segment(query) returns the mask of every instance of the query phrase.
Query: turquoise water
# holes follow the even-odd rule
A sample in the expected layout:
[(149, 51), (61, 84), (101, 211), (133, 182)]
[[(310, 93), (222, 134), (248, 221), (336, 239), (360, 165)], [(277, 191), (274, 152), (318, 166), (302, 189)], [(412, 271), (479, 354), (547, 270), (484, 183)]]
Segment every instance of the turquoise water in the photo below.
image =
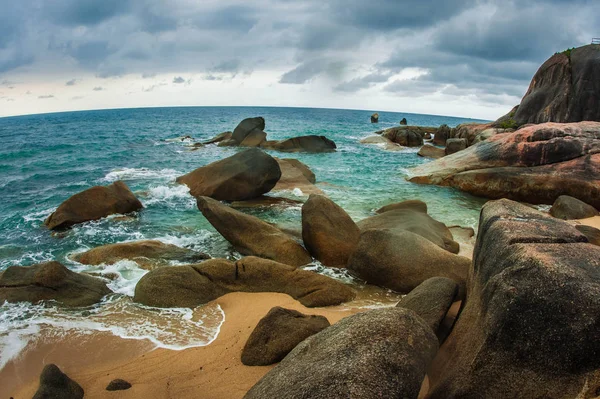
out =
[[(197, 209), (186, 187), (174, 184), (176, 177), (206, 164), (234, 154), (238, 149), (210, 146), (190, 152), (189, 141), (166, 141), (188, 135), (199, 141), (207, 139), (223, 131), (231, 130), (245, 117), (264, 116), (270, 140), (310, 134), (324, 135), (337, 142), (338, 152), (323, 154), (286, 154), (271, 152), (276, 156), (298, 158), (313, 170), (322, 190), (358, 220), (387, 203), (410, 199), (421, 199), (427, 203), (432, 216), (450, 225), (476, 226), (481, 200), (449, 188), (415, 185), (404, 180), (406, 169), (428, 161), (416, 155), (418, 148), (391, 153), (376, 146), (360, 144), (359, 140), (370, 135), (376, 130), (394, 126), (405, 116), (411, 125), (436, 126), (445, 123), (451, 126), (474, 120), (436, 116), (380, 112), (380, 124), (370, 124), (371, 111), (286, 108), (210, 107), (113, 110), (63, 113), (5, 118), (0, 118), (0, 269), (13, 265), (28, 265), (49, 260), (58, 260), (74, 270), (90, 270), (69, 260), (67, 254), (104, 244), (136, 239), (155, 239), (207, 252), (215, 257), (236, 256), (225, 241), (212, 228)], [(43, 221), (64, 199), (93, 185), (104, 185), (119, 179), (124, 180), (146, 206), (136, 218), (120, 221), (111, 218), (81, 225), (61, 234), (53, 234), (43, 226)], [(101, 272), (117, 272), (120, 278), (110, 284), (121, 304), (132, 294), (135, 283), (146, 272), (126, 262), (116, 267), (106, 268)], [(300, 224), (300, 207), (287, 209), (253, 210), (253, 214), (270, 221)], [(13, 305), (4, 305), (5, 320), (0, 319), (0, 337), (26, 325), (22, 316), (17, 323), (6, 315), (15, 309)], [(106, 305), (95, 309), (100, 313), (108, 310)], [(282, 193), (293, 198), (293, 193)], [(109, 306), (115, 306), (114, 297)]]

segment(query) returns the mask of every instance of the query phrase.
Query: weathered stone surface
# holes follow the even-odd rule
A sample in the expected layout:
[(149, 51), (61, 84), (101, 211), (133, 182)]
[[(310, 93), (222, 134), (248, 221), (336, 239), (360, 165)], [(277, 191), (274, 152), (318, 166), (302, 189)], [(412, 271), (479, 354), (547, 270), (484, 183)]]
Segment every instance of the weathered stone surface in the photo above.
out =
[(262, 147), (265, 148), (285, 152), (303, 152), (314, 153), (331, 152), (336, 150), (336, 144), (331, 140), (324, 136), (310, 135), (305, 136), (301, 136), (279, 141), (267, 141), (263, 142)]
[(426, 203), (422, 201), (418, 200), (408, 200), (397, 203), (390, 204), (380, 208), (376, 212), (377, 214), (381, 214), (389, 211), (401, 209), (409, 209), (415, 211), (421, 212), (427, 214), (428, 209)]
[(466, 142), (466, 146), (471, 146), (477, 141), (484, 141), (478, 138), (483, 132), (488, 131), (488, 136), (490, 132), (501, 131), (498, 129), (493, 129), (492, 124), (468, 123), (458, 125), (456, 128), (451, 129), (447, 139), (464, 139)]
[(396, 306), (414, 311), (419, 316), (431, 327), (441, 341), (446, 337), (440, 335), (439, 328), (452, 304), (457, 298), (459, 290), (459, 286), (454, 280), (442, 277), (434, 277), (426, 280), (401, 299)]
[(493, 198), (508, 198), (531, 203), (542, 203), (551, 204), (561, 195), (571, 195), (597, 208), (600, 208), (600, 122), (581, 122), (570, 124), (549, 123), (522, 128), (513, 133), (499, 134), (457, 153), (420, 166), (412, 169), (410, 181), (417, 183), (445, 185), (455, 187), (473, 194)]
[(128, 390), (132, 385), (128, 382), (124, 380), (120, 379), (115, 379), (110, 382), (106, 388), (107, 391), (115, 391)]
[(323, 194), (322, 190), (315, 185), (316, 181), (316, 177), (307, 165), (295, 159), (285, 159), (275, 158), (279, 164), (282, 174), (278, 182), (272, 191), (293, 190), (297, 188), (301, 190), (303, 194), (309, 195), (312, 194)]
[(44, 368), (40, 376), (40, 384), (38, 389), (32, 399), (82, 399), (84, 396), (84, 390), (79, 384), (71, 379), (65, 374), (54, 364), (47, 364)]
[(239, 212), (208, 197), (199, 197), (197, 206), (206, 218), (224, 238), (232, 244), (237, 251), (244, 255), (253, 255), (295, 266), (301, 266), (310, 263), (313, 259), (302, 246), (286, 234), (258, 218)]
[(44, 222), (47, 227), (54, 230), (67, 228), (79, 223), (96, 220), (106, 217), (113, 214), (125, 214), (137, 211), (143, 208), (141, 202), (137, 199), (124, 182), (117, 181), (107, 186), (95, 186), (74, 195), (62, 203)]
[(450, 155), (463, 150), (467, 148), (467, 140), (462, 138), (454, 138), (446, 140), (446, 144), (445, 155)]
[(540, 68), (534, 76), (527, 91), (514, 115), (514, 119), (518, 124), (533, 123), (558, 122), (600, 121), (600, 45), (586, 45), (572, 50), (568, 52), (558, 53), (549, 58)]
[(261, 196), (250, 200), (240, 201), (235, 201), (230, 204), (231, 208), (236, 209), (250, 209), (261, 208), (278, 207), (285, 208), (302, 206), (303, 202), (298, 200), (291, 199), (282, 197), (268, 196)]
[(389, 308), (368, 311), (347, 317), (328, 328), (302, 342), (268, 373), (246, 394), (245, 399), (262, 399), (281, 398), (294, 399), (309, 398), (313, 399), (380, 398), (416, 398), (427, 369), (438, 348), (437, 340), (430, 329), (423, 320), (410, 311), (398, 308)]
[(572, 197), (566, 195), (562, 195), (557, 198), (550, 210), (550, 214), (554, 217), (567, 220), (574, 219), (582, 219), (597, 216), (598, 212), (593, 206), (589, 205), (584, 202)]
[(413, 202), (412, 203), (396, 204), (391, 205), (392, 208), (378, 215), (361, 220), (357, 224), (360, 230), (364, 232), (369, 229), (391, 229), (409, 231), (419, 235), (427, 239), (439, 247), (455, 254), (459, 252), (460, 248), (459, 244), (454, 240), (452, 234), (446, 225), (432, 218), (425, 212), (423, 212), (423, 205)]
[(470, 274), (466, 304), (452, 332), (446, 341), (432, 369), (429, 398), (459, 397), (464, 398), (556, 398), (595, 397), (600, 387), (600, 312), (600, 248), (586, 243), (587, 239), (573, 227), (566, 223), (521, 204), (507, 200), (487, 202), (482, 211), (472, 270)]
[(417, 154), (420, 156), (429, 158), (438, 159), (443, 157), (447, 154), (444, 148), (435, 147), (435, 146), (428, 144), (424, 144), (421, 148)]
[(360, 237), (360, 230), (347, 213), (331, 200), (321, 195), (311, 195), (302, 208), (302, 235), (304, 243), (309, 253), (326, 266), (344, 267), (347, 263), (350, 256), (356, 248)]
[(389, 288), (400, 293), (408, 293), (426, 280), (432, 277), (446, 277), (452, 279), (461, 285), (460, 295), (462, 298), (468, 269), (471, 263), (469, 259), (455, 255), (442, 249), (428, 240), (409, 231), (396, 229), (370, 229), (363, 232), (356, 250), (349, 260), (347, 268), (352, 272), (369, 283), (383, 287)]
[(177, 182), (189, 186), (191, 195), (197, 198), (205, 196), (220, 200), (232, 201), (252, 199), (270, 191), (274, 187), (281, 176), (281, 171), (278, 164), (273, 157), (258, 149), (249, 149), (232, 156), (197, 169), (187, 174), (177, 178)]
[[(246, 138), (250, 135), (256, 135), (261, 136), (265, 128), (265, 122), (264, 118), (260, 117), (255, 117), (253, 118), (249, 118), (242, 120), (234, 130), (231, 137), (237, 144), (243, 143)], [(264, 135), (266, 138), (266, 133)]]
[(56, 301), (66, 306), (77, 307), (93, 305), (98, 302), (111, 291), (102, 280), (84, 274), (74, 273), (58, 262), (46, 262), (27, 267), (19, 266), (11, 266), (0, 274), (0, 301), (17, 302), (28, 302), (35, 303), (41, 301)]
[(213, 138), (203, 142), (200, 144), (206, 145), (210, 144), (219, 143), (222, 141), (228, 140), (232, 139), (232, 135), (233, 133), (229, 131), (225, 132), (223, 132), (219, 134)]
[(585, 235), (590, 243), (594, 245), (600, 246), (600, 229), (595, 228), (595, 227), (584, 225), (576, 225), (575, 228), (580, 232)]
[(239, 145), (242, 147), (260, 147), (265, 140), (266, 142), (267, 133), (257, 130), (253, 130), (253, 131), (249, 133)]
[(241, 357), (242, 363), (249, 366), (261, 366), (273, 364), (279, 362), (302, 341), (330, 326), (329, 321), (323, 316), (307, 316), (297, 311), (278, 307), (274, 307), (260, 320), (248, 339), (243, 349)]
[(194, 265), (176, 266), (154, 269), (142, 277), (135, 288), (134, 301), (148, 306), (161, 307), (185, 307), (194, 308), (231, 292), (275, 292), (288, 294), (308, 307), (315, 307), (336, 305), (353, 299), (355, 294), (351, 288), (331, 278), (276, 262), (256, 257), (245, 257), (235, 263), (224, 259), (213, 259)]
[(446, 144), (446, 140), (450, 137), (451, 133), (451, 129), (448, 125), (444, 124), (439, 127), (434, 133), (433, 144), (436, 145), (445, 146)]
[(418, 147), (423, 145), (423, 137), (425, 132), (425, 128), (409, 126), (401, 126), (387, 129), (383, 132), (382, 136), (388, 139), (393, 142), (405, 147)]

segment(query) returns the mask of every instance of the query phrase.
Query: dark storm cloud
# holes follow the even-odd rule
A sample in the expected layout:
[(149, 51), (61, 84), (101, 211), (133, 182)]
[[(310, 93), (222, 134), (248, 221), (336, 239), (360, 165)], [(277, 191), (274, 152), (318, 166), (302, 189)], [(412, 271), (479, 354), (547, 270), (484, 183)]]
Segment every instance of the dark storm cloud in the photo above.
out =
[(125, 13), (130, 9), (131, 1), (125, 0), (54, 0), (45, 2), (42, 11), (58, 24), (70, 26), (85, 25), (95, 25), (100, 23), (117, 15)]
[(295, 68), (283, 74), (278, 82), (286, 84), (303, 84), (322, 74), (332, 77), (340, 75), (343, 71), (345, 67), (344, 62), (342, 62), (321, 59), (302, 63)]

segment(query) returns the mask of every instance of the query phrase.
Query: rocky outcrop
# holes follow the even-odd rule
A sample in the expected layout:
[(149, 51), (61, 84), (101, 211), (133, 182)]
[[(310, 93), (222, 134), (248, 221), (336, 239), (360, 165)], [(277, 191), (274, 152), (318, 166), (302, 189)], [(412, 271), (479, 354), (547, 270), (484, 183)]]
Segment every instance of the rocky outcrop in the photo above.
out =
[(501, 129), (492, 128), (492, 124), (468, 123), (464, 123), (466, 124), (461, 124), (454, 128), (449, 131), (447, 138), (447, 140), (452, 139), (464, 139), (467, 146), (471, 146), (477, 141), (483, 141), (483, 137), (481, 135), (485, 133), (486, 136), (489, 136), (491, 132), (501, 131)]
[(26, 267), (20, 266), (12, 266), (6, 269), (0, 276), (0, 302), (6, 301), (11, 302), (27, 302), (36, 303), (42, 301), (55, 301), (70, 307), (79, 307), (92, 305), (98, 302), (111, 291), (102, 280), (84, 274), (74, 273), (58, 262), (48, 262)]
[(96, 220), (115, 214), (125, 214), (137, 211), (143, 208), (141, 202), (137, 199), (124, 182), (117, 181), (107, 186), (95, 186), (84, 191), (74, 195), (62, 203), (44, 222), (48, 228), (54, 230), (67, 228), (80, 223)]
[(435, 130), (436, 129), (414, 126), (401, 126), (387, 129), (381, 135), (393, 142), (405, 147), (418, 147), (423, 145), (423, 142), (425, 133), (431, 130)]
[(233, 133), (229, 131), (225, 132), (223, 132), (219, 134), (211, 139), (208, 140), (201, 143), (200, 144), (204, 145), (220, 143), (221, 141), (225, 141), (233, 139), (232, 138)]
[(243, 255), (252, 255), (261, 257), (294, 266), (302, 266), (311, 262), (312, 258), (302, 246), (288, 235), (258, 218), (239, 212), (208, 197), (199, 197), (198, 202), (198, 208), (215, 229), (228, 241), (232, 244), (235, 249)]
[(108, 265), (116, 263), (122, 260), (130, 260), (139, 264), (142, 268), (151, 269), (155, 267), (168, 265), (171, 261), (194, 263), (211, 258), (207, 254), (183, 248), (170, 244), (166, 244), (156, 240), (143, 240), (145, 241), (127, 242), (106, 245), (94, 248), (85, 252), (76, 254), (72, 256), (73, 260), (83, 264), (94, 265), (106, 264)]
[(467, 148), (467, 143), (466, 139), (460, 138), (455, 138), (451, 139), (447, 139), (446, 144), (445, 155), (450, 155), (463, 150)]
[(315, 153), (332, 152), (336, 150), (337, 146), (333, 141), (324, 136), (308, 135), (304, 136), (295, 137), (279, 141), (266, 141), (260, 146), (266, 149), (276, 150), (283, 152), (300, 152)]
[(381, 208), (376, 211), (377, 214), (381, 214), (390, 211), (402, 209), (405, 210), (411, 210), (427, 214), (428, 209), (426, 203), (422, 201), (418, 200), (407, 200), (397, 203), (389, 204)]
[(401, 299), (396, 306), (414, 311), (420, 317), (429, 325), (436, 334), (441, 343), (445, 338), (449, 331), (440, 329), (442, 323), (452, 304), (457, 298), (459, 291), (459, 286), (454, 280), (442, 277), (434, 277), (426, 280)]
[(460, 248), (458, 243), (454, 240), (452, 234), (446, 225), (432, 218), (425, 212), (423, 212), (423, 205), (416, 202), (406, 202), (402, 204), (392, 204), (385, 212), (379, 212), (379, 215), (374, 216), (361, 220), (357, 224), (361, 231), (365, 231), (371, 229), (388, 229), (409, 231), (425, 238), (441, 248), (453, 253), (458, 253)]
[(241, 121), (234, 130), (231, 137), (237, 144), (242, 145), (246, 140), (246, 145), (254, 141), (258, 138), (262, 137), (262, 139), (256, 146), (260, 145), (260, 144), (266, 137), (266, 133), (264, 133), (265, 126), (265, 122), (264, 118), (260, 117), (255, 117), (253, 118), (248, 118)]
[(135, 288), (134, 301), (149, 306), (165, 308), (170, 307), (185, 307), (194, 308), (231, 292), (271, 292), (286, 293), (307, 307), (315, 307), (336, 305), (353, 299), (355, 294), (353, 290), (341, 283), (328, 277), (269, 260), (253, 257), (245, 257), (235, 263), (224, 259), (212, 259), (199, 264), (182, 266), (176, 266), (154, 269), (142, 277)]
[(584, 235), (585, 235), (589, 242), (590, 243), (594, 245), (600, 246), (600, 229), (595, 228), (595, 227), (584, 225), (576, 225), (575, 228)]
[(71, 379), (65, 374), (54, 364), (47, 364), (44, 368), (40, 376), (40, 384), (38, 389), (32, 399), (82, 399), (84, 396), (84, 390), (79, 384)]
[(275, 191), (300, 189), (304, 195), (317, 194), (323, 194), (322, 190), (315, 185), (316, 181), (316, 176), (310, 169), (308, 166), (296, 159), (285, 159), (275, 158), (280, 167), (281, 172), (281, 177), (273, 189)]
[(406, 126), (407, 124), (407, 120), (408, 119), (404, 118), (400, 121), (400, 125)]
[(178, 177), (176, 181), (189, 187), (191, 195), (197, 198), (204, 196), (210, 197), (218, 200), (233, 201), (252, 199), (270, 191), (276, 184), (282, 175), (278, 164), (273, 157), (258, 149), (249, 149), (224, 159), (199, 168), (185, 175)]
[(451, 133), (451, 129), (448, 125), (444, 124), (439, 127), (434, 133), (433, 143), (434, 145), (445, 146), (446, 144), (446, 140), (450, 137)]
[(337, 267), (344, 267), (347, 263), (350, 256), (356, 248), (360, 235), (360, 230), (347, 213), (331, 200), (321, 195), (311, 195), (302, 208), (302, 235), (304, 244), (311, 255), (325, 265)]
[(423, 320), (410, 311), (398, 308), (388, 308), (368, 311), (347, 317), (328, 328), (302, 342), (275, 367), (270, 371), (246, 394), (245, 399), (262, 399), (281, 398), (294, 399), (309, 398), (313, 399), (380, 398), (416, 398), (427, 369), (438, 348), (437, 340), (430, 329)]
[(464, 293), (464, 286), (471, 260), (444, 250), (421, 236), (405, 230), (391, 229), (370, 229), (363, 232), (356, 250), (349, 260), (347, 268), (354, 274), (371, 284), (388, 288), (400, 293), (408, 293), (426, 280), (432, 277), (445, 277), (455, 280), (461, 287), (461, 298)]
[(421, 148), (417, 154), (418, 155), (422, 157), (437, 159), (444, 157), (446, 154), (446, 152), (444, 148), (435, 147), (435, 146), (428, 144), (424, 144)]
[(464, 398), (556, 398), (595, 397), (600, 387), (600, 335), (600, 248), (587, 243), (586, 237), (568, 224), (521, 204), (507, 200), (487, 202), (482, 210), (476, 247), (469, 280), (467, 300), (455, 326), (431, 369), (429, 398), (459, 397)]
[(248, 339), (242, 351), (241, 359), (243, 364), (249, 366), (261, 366), (270, 365), (279, 362), (302, 341), (330, 326), (329, 321), (323, 316), (307, 316), (297, 311), (278, 307), (274, 307), (260, 320)]
[(379, 118), (379, 114), (377, 113), (373, 113), (375, 114), (372, 114), (370, 118), (372, 124), (373, 123), (378, 123)]
[(566, 220), (590, 218), (598, 215), (598, 211), (593, 206), (589, 205), (584, 202), (572, 197), (566, 195), (562, 195), (557, 198), (550, 210), (550, 214), (555, 217)]
[(508, 198), (536, 204), (542, 203), (551, 204), (561, 195), (571, 195), (597, 208), (600, 208), (600, 122), (582, 122), (574, 124), (560, 124), (550, 123), (525, 127), (513, 133), (499, 134), (455, 154), (412, 169), (410, 181), (425, 184), (435, 184), (455, 187), (472, 194), (492, 198)]
[(546, 61), (535, 74), (527, 91), (513, 117), (516, 124), (555, 122), (563, 123), (585, 121), (600, 121), (600, 45), (588, 45), (582, 47), (555, 54)]

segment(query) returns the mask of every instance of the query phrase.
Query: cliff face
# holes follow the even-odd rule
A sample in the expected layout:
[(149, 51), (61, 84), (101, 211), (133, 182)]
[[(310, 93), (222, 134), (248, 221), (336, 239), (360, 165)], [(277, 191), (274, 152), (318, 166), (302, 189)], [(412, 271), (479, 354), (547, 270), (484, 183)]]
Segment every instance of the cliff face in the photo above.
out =
[(563, 53), (555, 54), (542, 65), (534, 76), (528, 90), (514, 115), (514, 119), (518, 124), (556, 122), (562, 123), (577, 122), (585, 120), (592, 121), (600, 121), (600, 45), (588, 45)]

